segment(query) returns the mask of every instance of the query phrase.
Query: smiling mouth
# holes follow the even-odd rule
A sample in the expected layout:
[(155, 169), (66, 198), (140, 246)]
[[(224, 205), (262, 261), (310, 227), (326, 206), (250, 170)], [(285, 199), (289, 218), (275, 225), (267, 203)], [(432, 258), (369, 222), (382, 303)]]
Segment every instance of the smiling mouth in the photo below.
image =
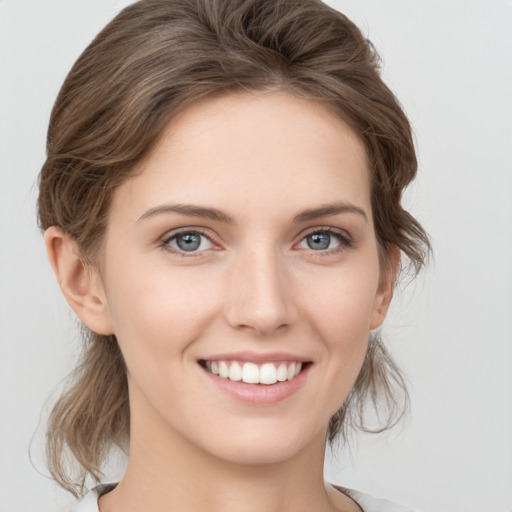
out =
[(267, 362), (262, 364), (258, 364), (251, 362), (246, 362), (223, 360), (213, 361), (201, 360), (199, 362), (201, 366), (211, 373), (225, 379), (237, 382), (243, 382), (249, 384), (257, 384), (272, 385), (280, 382), (291, 381), (301, 373), (311, 363), (307, 362), (291, 361)]

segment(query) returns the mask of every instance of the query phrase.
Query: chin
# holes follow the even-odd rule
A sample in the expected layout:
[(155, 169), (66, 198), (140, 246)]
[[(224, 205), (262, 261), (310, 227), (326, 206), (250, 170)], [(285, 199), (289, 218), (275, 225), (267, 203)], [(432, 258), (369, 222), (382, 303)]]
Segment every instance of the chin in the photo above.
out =
[(324, 451), (327, 426), (321, 431), (316, 433), (311, 430), (305, 429), (301, 431), (281, 426), (252, 424), (250, 428), (225, 431), (223, 437), (212, 436), (208, 441), (208, 447), (203, 447), (218, 458), (240, 465), (263, 465), (283, 463), (290, 460), (311, 448)]

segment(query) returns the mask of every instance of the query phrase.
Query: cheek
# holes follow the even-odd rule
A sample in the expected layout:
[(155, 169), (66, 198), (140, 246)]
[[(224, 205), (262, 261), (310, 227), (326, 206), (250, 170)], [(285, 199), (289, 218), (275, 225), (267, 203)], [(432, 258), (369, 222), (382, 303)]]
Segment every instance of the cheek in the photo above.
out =
[(314, 329), (311, 333), (313, 339), (317, 340), (318, 356), (322, 368), (321, 389), (317, 396), (317, 414), (328, 422), (344, 402), (355, 382), (362, 366), (367, 351), (370, 329), (370, 325), (378, 279), (378, 273), (372, 273), (371, 268), (367, 272), (341, 271), (330, 275), (324, 279), (317, 279), (316, 286), (311, 286), (301, 292), (300, 297), (309, 296), (308, 300), (303, 302), (303, 316), (309, 319), (308, 329)]
[(317, 273), (315, 280), (303, 280), (297, 296), (305, 299), (302, 305), (308, 312), (318, 330), (322, 332), (325, 340), (332, 343), (360, 343), (361, 339), (366, 340), (369, 333), (375, 305), (379, 277), (378, 266), (362, 266), (358, 267), (342, 268), (336, 271), (330, 271), (323, 274)]
[[(314, 287), (310, 284), (296, 295), (309, 298), (303, 302), (303, 309), (307, 308), (305, 315), (311, 320), (310, 325), (314, 330), (313, 335), (315, 339), (322, 341), (323, 356), (326, 360), (324, 380), (326, 395), (330, 397), (327, 409), (330, 417), (340, 407), (356, 380), (366, 355), (379, 278), (379, 269), (376, 257), (375, 264), (341, 268), (335, 272), (328, 272), (323, 276), (317, 274)], [(312, 283), (311, 279), (302, 283)]]
[[(111, 316), (115, 332), (127, 362), (131, 353), (137, 353), (137, 358), (158, 359), (170, 350), (175, 351), (183, 350), (191, 343), (200, 336), (215, 309), (214, 297), (218, 295), (208, 279), (195, 269), (189, 268), (174, 273), (169, 267), (161, 265), (144, 269), (140, 267), (119, 267), (109, 275), (110, 290), (109, 299)], [(124, 278), (125, 274), (131, 278)]]

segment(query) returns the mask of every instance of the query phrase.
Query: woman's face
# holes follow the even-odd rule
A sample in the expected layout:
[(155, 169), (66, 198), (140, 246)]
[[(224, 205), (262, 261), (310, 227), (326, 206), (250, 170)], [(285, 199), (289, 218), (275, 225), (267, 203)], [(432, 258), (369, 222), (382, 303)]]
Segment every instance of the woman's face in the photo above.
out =
[(132, 439), (170, 439), (240, 464), (284, 461), (313, 443), (323, 443), (330, 418), (340, 406), (357, 377), (365, 355), (369, 332), (381, 323), (391, 296), (393, 277), (381, 275), (371, 210), (369, 176), (363, 145), (347, 125), (320, 105), (284, 93), (235, 94), (196, 103), (174, 118), (136, 176), (119, 187), (114, 194), (101, 265), (101, 276), (108, 305), (108, 319), (127, 363), (132, 421)]

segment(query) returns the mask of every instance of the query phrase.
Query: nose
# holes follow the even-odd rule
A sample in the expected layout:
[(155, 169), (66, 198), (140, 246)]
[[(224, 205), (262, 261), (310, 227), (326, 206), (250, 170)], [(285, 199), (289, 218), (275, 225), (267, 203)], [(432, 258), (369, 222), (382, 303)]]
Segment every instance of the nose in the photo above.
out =
[(233, 328), (250, 332), (258, 336), (269, 336), (284, 330), (292, 324), (297, 318), (296, 310), (292, 297), (293, 292), (290, 280), (283, 261), (275, 251), (263, 251), (247, 251), (237, 256), (229, 271), (225, 312), (228, 323)]

